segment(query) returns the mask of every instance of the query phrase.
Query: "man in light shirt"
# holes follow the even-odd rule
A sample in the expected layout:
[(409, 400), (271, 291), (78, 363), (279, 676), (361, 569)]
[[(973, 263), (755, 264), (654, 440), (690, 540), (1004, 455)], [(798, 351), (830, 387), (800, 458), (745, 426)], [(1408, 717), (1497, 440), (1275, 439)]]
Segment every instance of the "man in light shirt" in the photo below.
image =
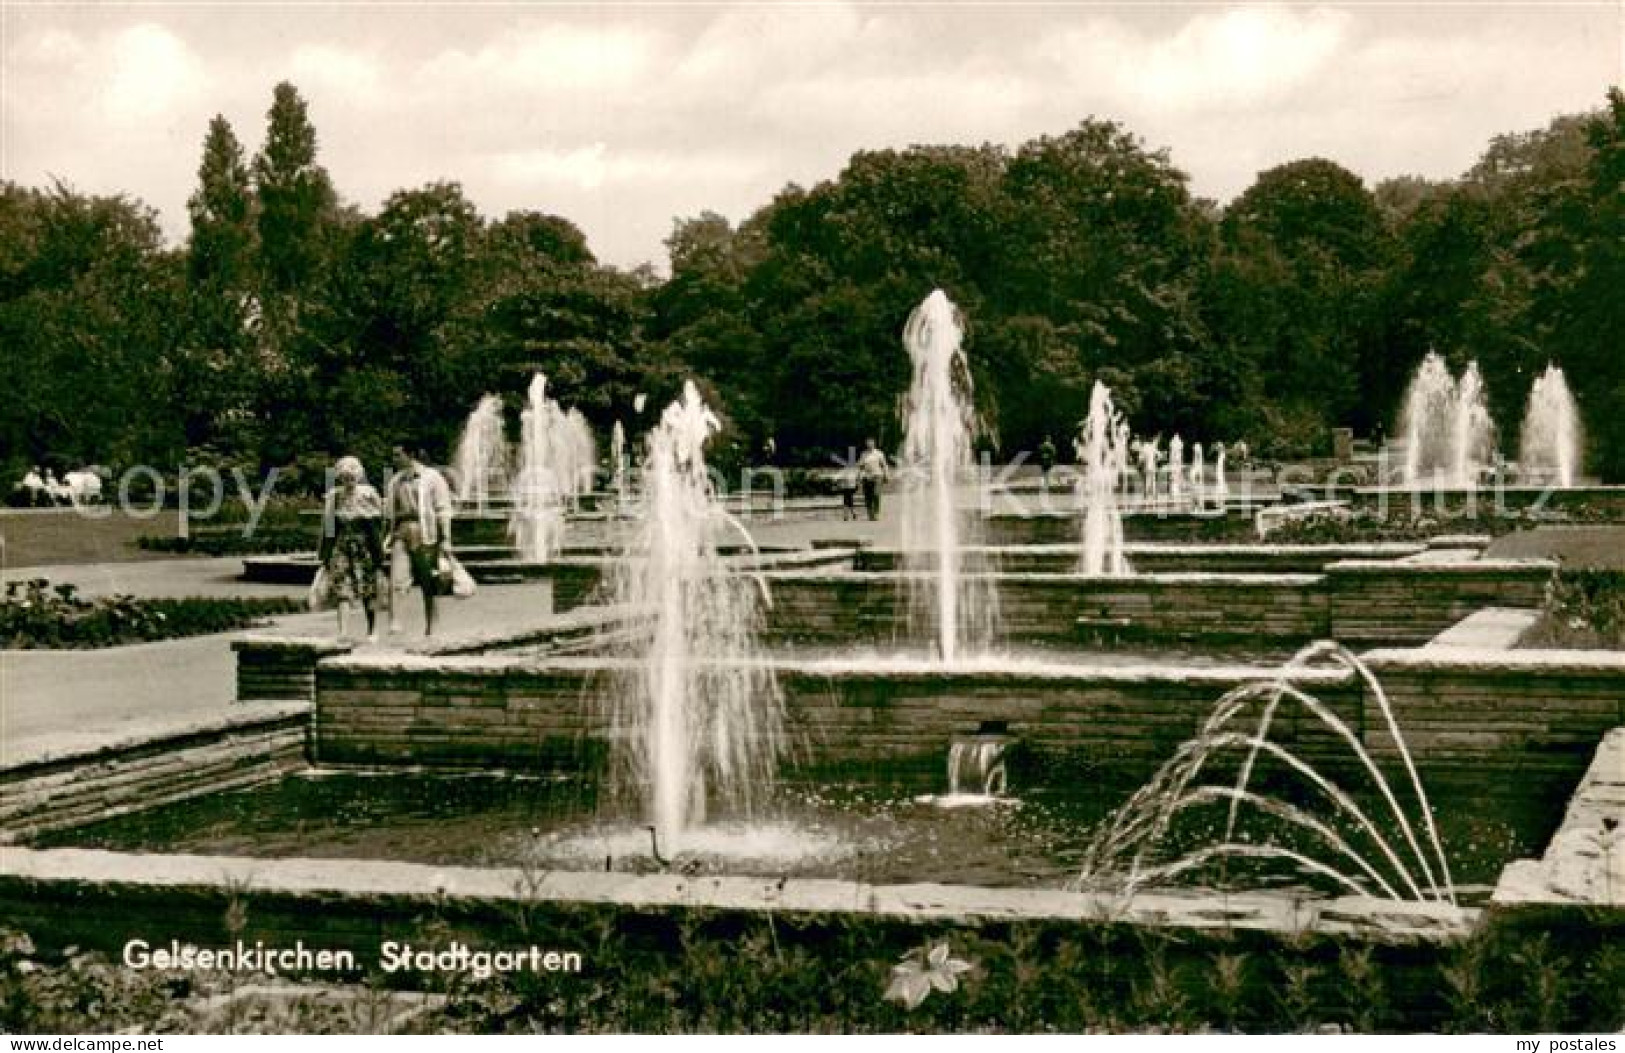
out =
[(441, 558), (450, 539), (452, 502), (449, 484), (439, 471), (422, 463), (411, 448), (397, 445), (392, 453), (397, 474), (390, 485), (387, 511), (392, 541), (392, 592), (390, 633), (401, 632), (400, 608), (407, 590), (414, 584), (422, 590), (425, 618), (425, 635), (433, 635), (436, 616), (436, 596), (441, 586), (440, 566)]
[(862, 488), (866, 510), (869, 520), (873, 521), (878, 519), (880, 512), (880, 484), (889, 479), (889, 468), (885, 454), (879, 450), (875, 440), (871, 438), (866, 441), (866, 449), (857, 462), (857, 469)]

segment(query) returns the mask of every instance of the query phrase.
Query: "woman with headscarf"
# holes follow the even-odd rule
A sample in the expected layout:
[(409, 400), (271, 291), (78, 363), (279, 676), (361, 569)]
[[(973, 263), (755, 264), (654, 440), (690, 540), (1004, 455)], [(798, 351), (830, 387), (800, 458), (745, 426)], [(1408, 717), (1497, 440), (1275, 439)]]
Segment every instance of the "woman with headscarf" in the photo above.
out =
[(346, 455), (335, 464), (333, 472), (335, 484), (325, 497), (322, 544), (319, 553), (323, 580), (319, 589), (322, 605), (338, 609), (338, 637), (345, 641), (349, 608), (358, 603), (365, 614), (369, 642), (376, 642), (376, 606), (379, 573), (383, 563), (383, 504), (379, 494), (367, 481), (364, 467), (356, 457)]

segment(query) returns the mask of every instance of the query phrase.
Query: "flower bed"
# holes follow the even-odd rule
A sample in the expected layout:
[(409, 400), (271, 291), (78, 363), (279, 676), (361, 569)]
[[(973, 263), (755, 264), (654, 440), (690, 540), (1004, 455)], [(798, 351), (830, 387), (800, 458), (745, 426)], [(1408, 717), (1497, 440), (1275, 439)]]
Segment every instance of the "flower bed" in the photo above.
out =
[[(1237, 935), (1196, 941), (1119, 924), (1049, 926), (1027, 923), (922, 930), (910, 925), (785, 916), (744, 925), (698, 910), (668, 925), (651, 916), (538, 913), (518, 918), (523, 943), (580, 950), (585, 967), (576, 975), (516, 973), (479, 981), (460, 973), (420, 974), (428, 1010), (395, 1023), (400, 1030), (427, 1033), (1005, 1033), (1242, 1032), (1610, 1032), (1621, 1023), (1625, 956), (1606, 934), (1577, 930), (1535, 934), (1491, 922), (1465, 941), (1437, 950), (1377, 945), (1311, 934), (1282, 945)], [(22, 933), (0, 931), (0, 1030), (28, 1033), (222, 1031), (268, 1033), (377, 1032), (392, 1022), (330, 1010), (332, 985), (295, 988), (269, 1011), (246, 1015), (220, 1011), (218, 994), (243, 981), (215, 972), (134, 972), (94, 952), (39, 953)], [(425, 918), (409, 937), (414, 946), (445, 947), (459, 935), (449, 919)], [(252, 919), (237, 906), (222, 927), (235, 938)], [(350, 989), (383, 997), (384, 990), (350, 983)]]
[(296, 598), (167, 598), (145, 599), (122, 595), (84, 599), (73, 585), (53, 585), (45, 578), (7, 583), (4, 601), (0, 605), (0, 649), (97, 648), (230, 631), (259, 624), (267, 617), (299, 611), (304, 605)]
[(1560, 572), (1548, 587), (1544, 606), (1540, 618), (1520, 639), (1519, 646), (1524, 648), (1625, 650), (1625, 571), (1587, 569)]

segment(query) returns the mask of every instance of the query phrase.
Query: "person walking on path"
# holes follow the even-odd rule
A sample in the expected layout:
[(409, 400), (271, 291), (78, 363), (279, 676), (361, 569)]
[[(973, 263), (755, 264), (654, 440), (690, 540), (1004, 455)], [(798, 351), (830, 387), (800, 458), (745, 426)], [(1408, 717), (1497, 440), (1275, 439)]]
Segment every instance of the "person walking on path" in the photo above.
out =
[(440, 564), (450, 537), (452, 502), (449, 484), (439, 471), (421, 463), (414, 450), (398, 445), (393, 454), (397, 474), (391, 485), (388, 512), (392, 545), (392, 594), (390, 633), (401, 632), (400, 608), (407, 590), (414, 584), (422, 590), (425, 619), (425, 636), (434, 634), (436, 615), (436, 596), (440, 588)]
[(842, 465), (836, 477), (837, 488), (842, 498), (842, 521), (857, 520), (856, 497), (859, 486), (859, 476), (857, 467), (855, 463)]
[(1046, 435), (1038, 448), (1038, 458), (1041, 475), (1041, 486), (1047, 490), (1051, 473), (1055, 466), (1057, 455), (1057, 449), (1051, 437)]
[(337, 609), (339, 641), (348, 642), (346, 631), (350, 607), (359, 604), (365, 616), (368, 642), (376, 642), (376, 607), (379, 575), (383, 564), (383, 502), (377, 491), (367, 481), (363, 464), (352, 455), (341, 458), (334, 466), (334, 484), (325, 497), (322, 540), (319, 555), (322, 579), (312, 598), (322, 606), (331, 606)]
[(858, 460), (857, 469), (862, 488), (866, 512), (869, 520), (874, 521), (878, 519), (880, 512), (880, 485), (889, 478), (889, 468), (885, 454), (879, 450), (874, 439), (870, 438), (866, 442), (866, 449)]

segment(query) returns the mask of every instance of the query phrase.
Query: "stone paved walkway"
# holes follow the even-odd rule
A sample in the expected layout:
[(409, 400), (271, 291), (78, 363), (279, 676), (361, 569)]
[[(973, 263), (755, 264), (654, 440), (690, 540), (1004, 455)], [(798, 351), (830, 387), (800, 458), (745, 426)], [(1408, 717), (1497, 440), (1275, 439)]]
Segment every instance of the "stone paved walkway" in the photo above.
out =
[[(0, 765), (82, 749), (196, 722), (199, 718), (229, 712), (235, 703), (235, 668), (230, 633), (96, 650), (0, 651)], [(130, 566), (72, 568), (75, 573), (54, 580), (73, 580), (89, 591), (122, 591), (145, 595), (300, 595), (303, 589), (271, 586), (234, 586), (200, 564), (238, 561), (186, 561), (141, 565), (142, 574), (129, 575)], [(533, 621), (538, 611), (550, 607), (550, 589), (545, 585), (486, 587), (471, 599), (442, 602), (441, 632), (448, 635)], [(273, 620), (276, 630), (301, 635), (332, 635), (337, 629), (333, 613), (303, 613)], [(421, 607), (414, 595), (404, 616), (405, 633), (375, 645), (380, 649), (393, 649), (421, 639)], [(171, 575), (148, 572), (168, 566)]]
[[(236, 633), (99, 650), (0, 651), (0, 765), (97, 746), (184, 725), (227, 711), (234, 705), (235, 669), (231, 643)], [(242, 559), (178, 558), (143, 562), (109, 562), (6, 568), (0, 582), (43, 577), (55, 584), (74, 584), (85, 597), (122, 593), (145, 597), (303, 596), (303, 587), (241, 582)], [(742, 521), (760, 546), (802, 548), (822, 540), (867, 541), (881, 545), (896, 545), (899, 507), (895, 494), (887, 494), (880, 522), (842, 520), (837, 508), (780, 520), (757, 515)], [(485, 586), (474, 598), (442, 603), (442, 635), (454, 635), (530, 622), (551, 604), (548, 585)], [(275, 619), (274, 629), (300, 635), (335, 634), (335, 616), (324, 612)], [(421, 606), (414, 593), (404, 614), (405, 632), (376, 646), (385, 650), (421, 639)], [(571, 543), (596, 543), (611, 539), (600, 524), (572, 532)]]

